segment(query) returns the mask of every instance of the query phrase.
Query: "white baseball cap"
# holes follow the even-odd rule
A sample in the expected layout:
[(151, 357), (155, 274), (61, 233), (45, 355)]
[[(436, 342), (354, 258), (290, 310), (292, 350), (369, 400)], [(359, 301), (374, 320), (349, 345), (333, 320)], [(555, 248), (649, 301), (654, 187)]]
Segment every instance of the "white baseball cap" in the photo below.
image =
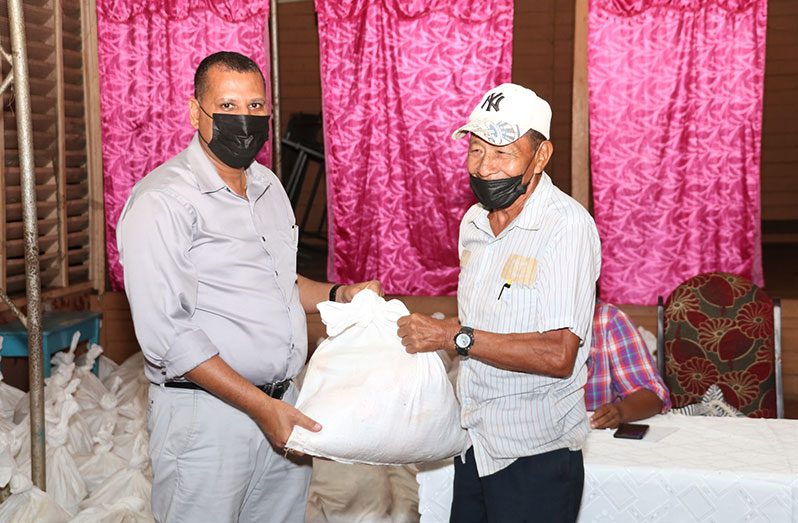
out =
[(549, 139), (550, 125), (552, 112), (548, 103), (536, 95), (534, 91), (513, 83), (504, 83), (488, 91), (470, 114), (468, 122), (452, 134), (452, 139), (460, 139), (469, 132), (496, 146), (508, 145), (523, 136), (528, 130), (533, 129)]

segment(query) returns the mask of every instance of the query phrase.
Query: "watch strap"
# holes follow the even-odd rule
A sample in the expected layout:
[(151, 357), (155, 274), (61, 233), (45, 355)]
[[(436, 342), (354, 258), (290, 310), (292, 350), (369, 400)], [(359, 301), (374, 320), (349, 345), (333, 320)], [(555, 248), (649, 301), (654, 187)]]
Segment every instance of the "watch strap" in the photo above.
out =
[(329, 295), (329, 301), (334, 302), (338, 301), (337, 300), (337, 290), (343, 285), (341, 284), (335, 284), (330, 288)]

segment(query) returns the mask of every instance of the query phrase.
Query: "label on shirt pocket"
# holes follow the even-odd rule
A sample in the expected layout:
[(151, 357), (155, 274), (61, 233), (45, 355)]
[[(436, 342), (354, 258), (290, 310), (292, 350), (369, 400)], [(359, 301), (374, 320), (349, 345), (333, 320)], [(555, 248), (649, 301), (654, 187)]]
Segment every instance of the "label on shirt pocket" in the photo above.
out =
[(505, 263), (501, 273), (501, 277), (504, 281), (516, 284), (531, 286), (535, 283), (538, 273), (538, 263), (537, 259), (530, 257), (525, 257), (515, 254), (510, 255)]
[(460, 266), (461, 268), (466, 266), (467, 265), (471, 255), (471, 251), (466, 249), (464, 249), (460, 258)]

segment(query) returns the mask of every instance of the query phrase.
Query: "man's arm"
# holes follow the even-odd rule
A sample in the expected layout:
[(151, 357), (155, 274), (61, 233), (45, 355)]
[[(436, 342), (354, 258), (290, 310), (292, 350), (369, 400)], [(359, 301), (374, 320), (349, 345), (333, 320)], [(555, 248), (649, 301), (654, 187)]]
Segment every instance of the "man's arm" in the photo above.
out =
[[(560, 378), (566, 378), (572, 374), (580, 342), (579, 338), (568, 329), (558, 329), (542, 333), (500, 334), (478, 330), (474, 330), (474, 343), (468, 356), (500, 368), (513, 371), (540, 374)], [(444, 349), (456, 355), (453, 339), (460, 327), (459, 321), (438, 320), (425, 315), (415, 313), (398, 320), (398, 334), (409, 353), (427, 352)]]
[(255, 421), (275, 448), (283, 449), (295, 425), (317, 433), (322, 428), (320, 424), (309, 418), (289, 404), (269, 397), (241, 376), (217, 355), (202, 363), (187, 373), (185, 377), (224, 401), (247, 414)]
[(590, 419), (591, 427), (596, 429), (611, 428), (616, 428), (622, 423), (627, 423), (648, 418), (660, 413), (664, 403), (655, 393), (648, 389), (642, 388), (633, 392), (619, 401), (603, 405), (598, 408)]
[[(300, 300), (303, 308), (306, 313), (313, 313), (318, 312), (317, 304), (323, 302), (328, 301), (329, 297), (330, 291), (334, 284), (316, 281), (297, 275), (297, 283), (299, 288)], [(370, 289), (379, 295), (383, 297), (383, 291), (380, 282), (376, 280), (347, 285), (341, 285), (337, 290), (337, 301), (343, 303), (347, 303), (351, 301), (355, 294), (364, 289)]]
[[(541, 332), (503, 334), (474, 330), (474, 341), (469, 356), (503, 369), (564, 378), (572, 375), (581, 340), (574, 332), (588, 332), (593, 312), (595, 283), (598, 273), (598, 237), (592, 222), (575, 220), (570, 226), (565, 227), (552, 242), (539, 264), (536, 286), (541, 306), (527, 312), (537, 316), (535, 323)], [(443, 348), (454, 352), (453, 338), (461, 325), (457, 322), (437, 320), (420, 314), (411, 314), (398, 320), (398, 332), (408, 352), (426, 352)]]
[(601, 330), (605, 338), (601, 346), (607, 353), (609, 362), (613, 389), (619, 391), (622, 399), (616, 402), (603, 405), (597, 408), (590, 421), (593, 428), (614, 428), (623, 423), (627, 423), (647, 418), (670, 409), (670, 400), (667, 388), (655, 369), (653, 360), (641, 336), (628, 316), (618, 308), (610, 304), (604, 304), (608, 318), (607, 323)]

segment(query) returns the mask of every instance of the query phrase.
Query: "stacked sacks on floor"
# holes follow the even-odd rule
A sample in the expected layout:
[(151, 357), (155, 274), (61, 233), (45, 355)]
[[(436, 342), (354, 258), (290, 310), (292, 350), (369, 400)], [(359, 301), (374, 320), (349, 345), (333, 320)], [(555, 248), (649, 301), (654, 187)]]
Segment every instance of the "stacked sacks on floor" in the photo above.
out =
[[(104, 357), (100, 346), (92, 345), (86, 353), (76, 358), (75, 353), (79, 338), (76, 334), (68, 351), (59, 352), (54, 356), (51, 376), (44, 381), (47, 491), (43, 492), (31, 484), (29, 395), (0, 381), (0, 488), (10, 484), (11, 495), (0, 507), (0, 521), (91, 522), (131, 521), (142, 522), (153, 521), (150, 507), (151, 473), (147, 451), (146, 413), (148, 384), (143, 372), (143, 357), (138, 353), (119, 366)], [(99, 377), (92, 373), (95, 362), (99, 362)]]

